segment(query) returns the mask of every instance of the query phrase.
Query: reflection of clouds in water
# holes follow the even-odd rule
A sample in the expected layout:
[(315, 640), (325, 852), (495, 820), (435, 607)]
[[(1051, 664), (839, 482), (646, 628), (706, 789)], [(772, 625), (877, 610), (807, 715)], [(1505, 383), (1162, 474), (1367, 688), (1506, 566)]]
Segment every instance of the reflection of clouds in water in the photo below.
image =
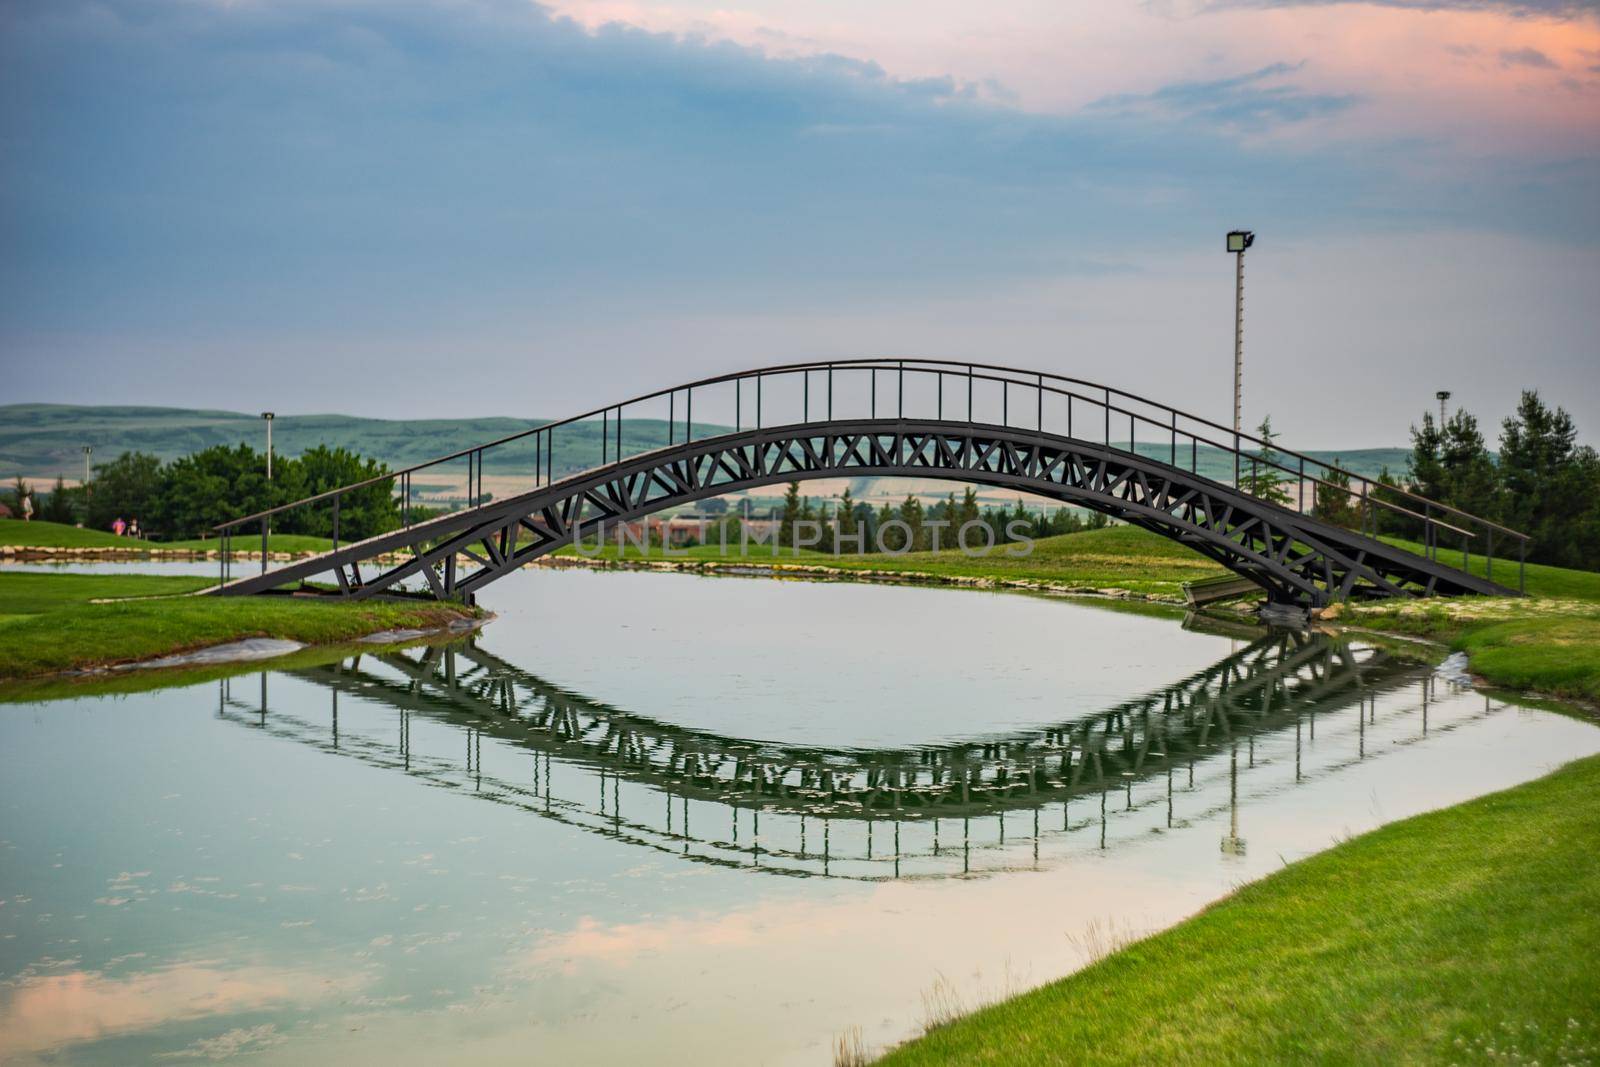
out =
[(585, 916), (568, 932), (545, 935), (539, 943), (511, 964), (514, 972), (537, 972), (556, 966), (570, 974), (580, 961), (625, 967), (640, 959), (668, 952), (680, 953), (695, 949), (720, 950), (725, 949), (770, 948), (777, 942), (793, 942), (814, 937), (821, 928), (836, 936), (848, 925), (851, 916), (870, 921), (872, 916), (857, 909), (836, 910), (821, 902), (796, 902), (787, 904), (771, 903), (718, 915), (612, 923)]
[[(88, 971), (23, 978), (12, 987), (10, 999), (0, 1011), (0, 1059), (123, 1035), (153, 1031), (167, 1025), (246, 1011), (311, 1005), (333, 994), (347, 994), (365, 985), (366, 977), (354, 974), (339, 977), (308, 971), (262, 966), (228, 969), (218, 961), (193, 961), (119, 977)], [(216, 1039), (215, 1049), (226, 1048), (225, 1035)], [(261, 1043), (259, 1035), (238, 1046)]]

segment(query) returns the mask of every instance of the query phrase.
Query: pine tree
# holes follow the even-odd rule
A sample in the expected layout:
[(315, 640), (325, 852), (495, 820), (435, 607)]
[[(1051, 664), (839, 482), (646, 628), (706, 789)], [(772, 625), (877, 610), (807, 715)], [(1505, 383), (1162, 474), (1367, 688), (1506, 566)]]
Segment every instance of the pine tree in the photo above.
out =
[(1531, 535), (1528, 559), (1566, 566), (1596, 566), (1595, 525), (1600, 518), (1596, 497), (1600, 492), (1600, 460), (1592, 448), (1576, 445), (1577, 430), (1572, 419), (1561, 407), (1551, 411), (1534, 391), (1523, 391), (1516, 414), (1504, 421), (1500, 444), (1500, 472), (1507, 505), (1504, 512), (1509, 524)]
[(900, 519), (905, 522), (910, 529), (909, 535), (904, 537), (908, 549), (915, 551), (923, 548), (926, 535), (924, 524), (924, 510), (921, 502), (914, 494), (909, 494), (898, 509)]
[(1425, 413), (1420, 427), (1411, 427), (1412, 451), (1409, 461), (1409, 480), (1416, 492), (1431, 499), (1486, 517), (1499, 513), (1498, 473), (1480, 432), (1475, 417), (1463, 410), (1459, 410), (1441, 426), (1436, 426), (1431, 413)]
[[(1419, 524), (1386, 508), (1374, 507), (1371, 511), (1371, 518), (1368, 531), (1375, 534), (1392, 533), (1414, 536), (1419, 532)], [(1375, 503), (1388, 503), (1400, 507), (1406, 507), (1406, 498), (1391, 490), (1399, 488), (1398, 482), (1387, 466), (1383, 465), (1380, 470), (1370, 496)]]
[[(1014, 511), (1007, 523), (1008, 528), (1014, 523), (1021, 523), (1028, 532), (1028, 536), (1037, 536), (1038, 532), (1033, 514), (1027, 510), (1021, 498), (1018, 497)], [(1013, 539), (1008, 536), (1008, 540)]]
[(957, 527), (982, 519), (975, 489), (969, 485), (965, 487), (964, 494), (959, 509)]
[[(858, 522), (854, 513), (855, 503), (847, 484), (842, 494), (835, 512), (833, 526), (833, 533), (830, 539), (830, 549), (837, 552), (841, 550), (841, 543), (847, 543), (852, 551), (860, 551), (861, 547), (856, 544), (855, 537), (858, 527)], [(841, 542), (841, 538), (848, 538), (848, 542)]]
[(1242, 468), (1240, 488), (1248, 494), (1269, 502), (1287, 506), (1290, 502), (1290, 496), (1282, 487), (1285, 480), (1282, 473), (1275, 464), (1281, 459), (1274, 446), (1276, 435), (1271, 426), (1270, 416), (1265, 416), (1257, 431), (1257, 435), (1263, 445), (1256, 451), (1247, 469)]
[(1334, 525), (1354, 529), (1359, 521), (1359, 514), (1349, 490), (1351, 476), (1340, 468), (1334, 467), (1323, 473), (1315, 487), (1312, 514), (1316, 518)]
[(63, 477), (59, 474), (49, 498), (42, 506), (39, 517), (47, 521), (71, 525), (75, 520), (73, 502), (69, 491), (65, 486)]
[(783, 502), (779, 531), (779, 545), (792, 545), (794, 538), (794, 523), (800, 516), (801, 507), (800, 486), (798, 481), (792, 481), (788, 485)]
[(877, 511), (872, 531), (872, 541), (873, 551), (877, 551), (880, 535), (884, 547), (890, 549), (896, 548), (903, 537), (897, 528), (886, 533), (881, 533), (887, 523), (891, 522), (895, 517), (894, 511), (888, 503), (884, 502)]

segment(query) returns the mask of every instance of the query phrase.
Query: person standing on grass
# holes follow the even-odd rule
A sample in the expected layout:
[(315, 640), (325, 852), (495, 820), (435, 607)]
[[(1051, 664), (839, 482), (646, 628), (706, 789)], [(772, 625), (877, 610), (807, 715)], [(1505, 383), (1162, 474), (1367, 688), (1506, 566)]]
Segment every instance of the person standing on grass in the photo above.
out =
[(119, 537), (123, 536), (126, 526), (124, 520), (119, 516), (114, 519), (111, 525), (111, 529), (115, 536)]
[(34, 507), (31, 494), (22, 494), (20, 503), (23, 519), (26, 522), (30, 521), (34, 511)]
[(134, 516), (130, 521), (128, 527), (128, 534), (131, 538), (138, 539), (141, 537), (141, 533), (138, 519)]

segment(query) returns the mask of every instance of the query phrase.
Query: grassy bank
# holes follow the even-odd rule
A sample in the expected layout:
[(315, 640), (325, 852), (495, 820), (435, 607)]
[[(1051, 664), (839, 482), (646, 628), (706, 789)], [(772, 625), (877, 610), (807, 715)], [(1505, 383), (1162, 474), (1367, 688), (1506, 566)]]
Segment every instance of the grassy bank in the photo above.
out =
[[(1470, 670), (1492, 684), (1514, 690), (1541, 692), (1569, 699), (1600, 701), (1600, 573), (1528, 563), (1526, 570), (1526, 598), (1465, 597), (1345, 605), (1337, 612), (1338, 621), (1368, 629), (1428, 638), (1468, 654)], [(1516, 566), (1497, 561), (1494, 571), (1496, 580), (1516, 585)], [(1439, 561), (1452, 566), (1462, 565), (1461, 553), (1439, 550)], [(1474, 573), (1485, 574), (1484, 559), (1474, 556), (1469, 566)]]
[[(1526, 594), (1530, 597), (1570, 598), (1600, 602), (1600, 572), (1578, 570), (1528, 562), (1525, 566)], [(1518, 588), (1518, 564), (1515, 558), (1506, 559), (1497, 557), (1494, 562), (1492, 578), (1496, 582), (1510, 589)], [(1436, 551), (1439, 563), (1460, 569), (1463, 565), (1462, 551), (1441, 547)], [(1468, 572), (1483, 577), (1490, 577), (1487, 562), (1482, 555), (1472, 555), (1466, 562)], [(1423, 546), (1419, 543), (1384, 536), (1384, 541), (1418, 554), (1423, 554)]]
[[(439, 603), (330, 603), (284, 598), (198, 598), (173, 595), (206, 585), (206, 579), (170, 576), (29, 574), (8, 572), (0, 575), (0, 682), (142, 660), (252, 637), (284, 638), (310, 645), (336, 644), (388, 629), (437, 629), (469, 614), (469, 609)], [(93, 602), (103, 597), (149, 597), (112, 603)]]
[(1426, 638), (1467, 654), (1471, 671), (1493, 685), (1515, 690), (1540, 692), (1568, 699), (1600, 701), (1600, 603), (1585, 600), (1550, 598), (1462, 598), (1348, 605), (1338, 613), (1338, 621), (1366, 629)]
[[(220, 541), (214, 538), (163, 542), (116, 536), (109, 532), (75, 527), (70, 525), (38, 521), (26, 522), (16, 519), (0, 519), (0, 546), (41, 550), (56, 549), (89, 549), (144, 554), (159, 552), (203, 552), (220, 550)], [(332, 547), (330, 539), (303, 535), (269, 534), (269, 552), (306, 553), (325, 551)], [(260, 551), (260, 536), (253, 530), (238, 537), (233, 543), (234, 550), (240, 552)]]
[(1250, 885), (1180, 926), (1131, 946), (1068, 978), (957, 1021), (888, 1055), (885, 1064), (1211, 1064), (1350, 1063), (1587, 1062), (1600, 1048), (1600, 974), (1592, 965), (1600, 942), (1600, 758), (1590, 758), (1516, 789), (1382, 828)]

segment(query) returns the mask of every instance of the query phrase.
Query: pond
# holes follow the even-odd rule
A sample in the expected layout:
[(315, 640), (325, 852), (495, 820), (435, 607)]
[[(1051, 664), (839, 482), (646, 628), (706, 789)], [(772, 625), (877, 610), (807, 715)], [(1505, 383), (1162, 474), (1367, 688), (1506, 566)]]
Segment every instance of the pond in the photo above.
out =
[(926, 1022), (1065, 974), (1122, 939), (1168, 926), (1247, 881), (1380, 824), (1516, 784), (1600, 748), (1600, 727), (1505, 702), (1361, 642), (1181, 622), (1163, 613), (966, 590), (535, 568), (497, 582), (482, 599), (499, 617), (472, 640), (132, 694), (0, 707), (0, 1060), (109, 1064), (248, 1056), (258, 1063), (596, 1062), (829, 1063), (836, 1037), (856, 1030), (873, 1047), (906, 1038)]

